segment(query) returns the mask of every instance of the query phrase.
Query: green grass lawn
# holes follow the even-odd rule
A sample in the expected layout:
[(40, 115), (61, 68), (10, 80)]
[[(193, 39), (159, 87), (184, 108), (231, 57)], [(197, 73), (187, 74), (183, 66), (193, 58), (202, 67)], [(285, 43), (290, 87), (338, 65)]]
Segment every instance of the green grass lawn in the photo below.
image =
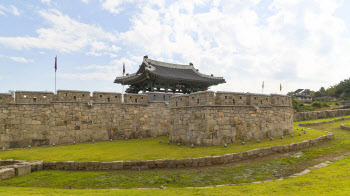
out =
[(334, 195), (350, 195), (350, 157), (342, 160), (321, 169), (313, 170), (307, 175), (291, 178), (281, 181), (268, 182), (264, 183), (233, 186), (199, 189), (177, 188), (155, 189), (94, 189), (64, 189), (44, 188), (22, 187), (1, 187), (0, 192), (1, 195), (79, 195), (270, 195)]
[(104, 171), (45, 171), (37, 172), (3, 181), (0, 181), (0, 187), (9, 187), (13, 186), (20, 187), (35, 187), (58, 188), (81, 189), (101, 189), (120, 188), (120, 189), (145, 187), (146, 188), (155, 188), (163, 185), (163, 186), (175, 188), (193, 186), (205, 186), (225, 184), (230, 184), (247, 183), (257, 181), (278, 179), (279, 178), (288, 176), (302, 171), (306, 168), (324, 161), (319, 159), (326, 156), (328, 158), (336, 157), (350, 152), (350, 132), (340, 129), (339, 125), (344, 121), (320, 125), (314, 128), (322, 130), (327, 130), (335, 133), (335, 139), (303, 150), (303, 155), (299, 157), (288, 156), (280, 158), (273, 155), (267, 160), (251, 160), (247, 163), (238, 165), (236, 163), (223, 165), (215, 167), (193, 168), (181, 169), (163, 169), (147, 171), (112, 171), (108, 172)]
[[(332, 123), (315, 126), (311, 128), (322, 130), (326, 130), (334, 133), (336, 139), (302, 150), (304, 155), (300, 157), (293, 157), (289, 156), (282, 158), (274, 157), (267, 160), (252, 160), (246, 163), (240, 165), (230, 164), (217, 167), (197, 168), (178, 170), (127, 171), (97, 172), (42, 171), (2, 181), (0, 181), (0, 195), (12, 195), (15, 193), (18, 195), (78, 195), (222, 195), (226, 194), (231, 195), (300, 195), (304, 194), (315, 195), (350, 195), (350, 157), (320, 169), (316, 170), (312, 170), (309, 174), (295, 178), (289, 178), (285, 180), (259, 184), (239, 185), (231, 187), (221, 187), (201, 189), (189, 189), (183, 188), (189, 186), (205, 186), (223, 184), (234, 184), (265, 180), (271, 180), (291, 175), (313, 165), (317, 164), (332, 157), (336, 157), (350, 152), (350, 132), (345, 130), (340, 129), (340, 125), (347, 121), (341, 121)], [(150, 189), (129, 189), (127, 188), (146, 187), (159, 187), (160, 185), (167, 186), (166, 190)], [(307, 129), (308, 133), (312, 130)]]
[[(268, 139), (262, 139), (260, 144), (255, 141), (248, 141), (244, 146), (240, 142), (236, 143), (230, 144), (225, 148), (224, 146), (200, 147), (191, 148), (189, 145), (176, 146), (178, 145), (174, 143), (167, 145), (168, 137), (164, 137), (141, 139), (135, 139), (124, 141), (86, 143), (71, 145), (65, 145), (53, 147), (36, 147), (29, 149), (23, 149), (0, 151), (0, 159), (36, 160), (53, 161), (106, 161), (129, 160), (150, 160), (170, 158), (174, 159), (183, 158), (200, 157), (220, 155), (231, 153), (246, 151), (258, 148), (281, 145), (299, 142), (306, 140), (315, 138), (326, 134), (326, 133), (310, 129), (307, 130), (307, 134), (302, 134), (302, 136), (297, 136), (301, 129), (301, 127), (295, 127), (295, 135), (293, 138), (288, 135), (283, 138), (285, 139), (275, 138), (272, 142)], [(162, 142), (158, 143), (160, 139)]]

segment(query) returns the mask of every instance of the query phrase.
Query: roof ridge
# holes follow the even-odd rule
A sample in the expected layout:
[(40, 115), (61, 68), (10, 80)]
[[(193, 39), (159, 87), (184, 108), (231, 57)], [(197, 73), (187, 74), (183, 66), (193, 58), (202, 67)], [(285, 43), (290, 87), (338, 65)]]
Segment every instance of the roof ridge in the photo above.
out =
[(152, 64), (159, 66), (168, 67), (178, 69), (192, 69), (193, 67), (193, 65), (189, 64), (191, 65), (177, 64), (169, 63), (160, 61), (152, 60), (154, 59), (144, 58), (144, 63), (145, 61), (147, 65), (149, 62), (152, 66)]

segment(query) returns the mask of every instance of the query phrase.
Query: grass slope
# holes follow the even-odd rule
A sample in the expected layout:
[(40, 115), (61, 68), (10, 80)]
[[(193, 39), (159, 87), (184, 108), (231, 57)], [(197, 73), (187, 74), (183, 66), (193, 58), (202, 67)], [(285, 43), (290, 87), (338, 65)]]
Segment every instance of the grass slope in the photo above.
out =
[[(302, 134), (302, 136), (297, 136), (301, 128), (297, 131), (295, 126), (295, 137), (285, 136), (284, 139), (276, 138), (272, 141), (268, 139), (262, 139), (260, 144), (255, 141), (249, 141), (244, 145), (237, 143), (229, 144), (225, 149), (223, 146), (199, 147), (192, 148), (187, 145), (176, 146), (178, 145), (174, 143), (167, 145), (168, 137), (164, 137), (141, 139), (136, 139), (124, 141), (86, 143), (71, 145), (65, 145), (53, 147), (37, 147), (29, 149), (18, 149), (14, 150), (0, 151), (0, 159), (34, 160), (55, 161), (106, 161), (129, 160), (151, 160), (169, 158), (176, 159), (183, 158), (200, 157), (220, 155), (231, 153), (246, 151), (258, 148), (281, 145), (299, 142), (306, 140), (315, 138), (326, 134), (326, 133), (310, 129), (308, 129), (307, 134)], [(160, 139), (163, 143), (158, 143)]]
[(221, 187), (201, 189), (169, 188), (161, 190), (159, 189), (128, 189), (100, 190), (78, 189), (64, 189), (42, 188), (30, 188), (8, 187), (1, 187), (0, 192), (1, 195), (12, 195), (16, 192), (16, 195), (92, 195), (271, 195), (301, 195), (305, 194), (310, 195), (350, 195), (350, 157), (323, 168), (317, 170), (313, 170), (307, 175), (287, 179), (282, 181), (278, 181), (256, 184), (241, 185), (237, 186)]
[(3, 181), (0, 181), (0, 187), (38, 187), (55, 188), (78, 189), (92, 189), (131, 188), (141, 187), (154, 188), (162, 185), (168, 187), (208, 186), (212, 185), (245, 183), (258, 181), (275, 179), (288, 176), (301, 171), (308, 167), (319, 163), (330, 158), (339, 156), (350, 152), (350, 132), (345, 130), (340, 129), (339, 125), (345, 121), (336, 122), (317, 126), (316, 129), (332, 131), (335, 135), (335, 139), (303, 150), (304, 155), (300, 157), (294, 157), (288, 156), (281, 159), (270, 155), (270, 160), (252, 160), (244, 164), (238, 165), (233, 164), (229, 165), (223, 165), (219, 167), (199, 168), (168, 170), (136, 171), (87, 172), (89, 171), (78, 172), (60, 171), (47, 171), (37, 172)]

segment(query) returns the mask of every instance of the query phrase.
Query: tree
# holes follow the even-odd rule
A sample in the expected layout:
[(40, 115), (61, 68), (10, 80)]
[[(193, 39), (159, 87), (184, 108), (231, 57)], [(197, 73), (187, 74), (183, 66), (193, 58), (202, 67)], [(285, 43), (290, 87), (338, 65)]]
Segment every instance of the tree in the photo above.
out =
[(326, 91), (324, 87), (321, 87), (319, 91), (322, 95), (325, 95)]
[(305, 89), (303, 92), (303, 93), (308, 95), (312, 93), (311, 92), (310, 89)]

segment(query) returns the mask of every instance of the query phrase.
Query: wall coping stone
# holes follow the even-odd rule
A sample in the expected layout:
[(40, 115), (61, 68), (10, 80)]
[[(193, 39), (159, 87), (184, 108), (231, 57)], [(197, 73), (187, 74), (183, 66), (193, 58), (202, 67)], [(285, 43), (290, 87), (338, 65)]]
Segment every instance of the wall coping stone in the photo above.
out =
[(341, 129), (348, 130), (350, 131), (350, 127), (347, 126), (343, 124), (341, 124), (340, 127)]
[(86, 93), (90, 93), (90, 91), (86, 91), (74, 90), (63, 90), (60, 89), (56, 91), (59, 92), (80, 92), (78, 93), (82, 92)]
[(247, 107), (256, 108), (256, 107), (260, 108), (264, 108), (281, 107), (288, 107), (292, 108), (292, 106), (275, 105), (267, 106), (262, 106), (246, 105), (197, 105), (193, 106), (189, 106), (175, 107), (169, 107), (172, 109), (188, 108), (199, 107)]
[(250, 95), (263, 96), (270, 96), (272, 95), (266, 94), (252, 93), (247, 92), (246, 95)]
[(19, 93), (41, 93), (54, 94), (53, 92), (49, 91), (28, 91), (22, 90), (18, 90), (14, 92)]
[[(79, 164), (79, 168), (77, 167), (71, 167), (73, 161), (61, 161), (57, 162), (53, 161), (43, 162), (43, 170), (111, 170), (146, 170), (160, 168), (172, 168), (195, 167), (201, 167), (215, 165), (225, 164), (243, 160), (248, 159), (270, 155), (276, 153), (281, 153), (300, 150), (317, 144), (321, 142), (329, 140), (334, 139), (334, 134), (326, 131), (321, 131), (328, 134), (313, 139), (305, 140), (300, 142), (277, 146), (264, 147), (243, 152), (231, 153), (220, 155), (190, 158), (172, 159), (143, 160), (131, 161), (121, 161), (123, 160), (115, 161), (102, 162), (92, 161), (88, 161), (84, 162), (80, 161), (76, 161), (73, 165)], [(91, 167), (91, 163), (94, 163), (94, 167)], [(71, 164), (63, 164), (66, 162)], [(67, 168), (64, 166), (67, 165)]]
[(217, 91), (216, 94), (238, 94), (242, 95), (243, 94), (244, 95), (246, 93), (242, 92), (238, 92), (226, 91)]
[(7, 103), (10, 105), (52, 105), (52, 103)]
[(343, 111), (349, 110), (350, 110), (350, 109), (335, 109), (333, 110), (324, 110), (316, 111), (302, 112), (296, 112), (299, 113), (303, 113), (301, 114), (306, 113), (319, 113), (333, 111), (341, 111), (345, 110)]
[(93, 91), (94, 95), (96, 93), (111, 94), (120, 94), (120, 95), (123, 93), (115, 92), (107, 92), (97, 91)]

